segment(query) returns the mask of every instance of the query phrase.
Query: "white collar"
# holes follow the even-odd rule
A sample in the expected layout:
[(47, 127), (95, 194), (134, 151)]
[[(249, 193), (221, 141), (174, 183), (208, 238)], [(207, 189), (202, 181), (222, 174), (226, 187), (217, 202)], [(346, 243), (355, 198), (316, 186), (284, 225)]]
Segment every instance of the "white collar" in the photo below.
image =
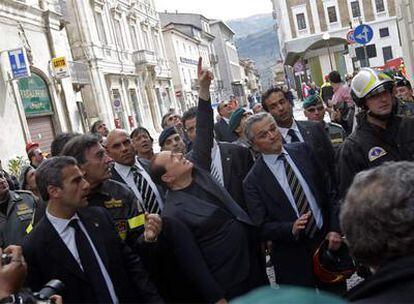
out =
[(286, 138), (287, 134), (288, 136), (288, 131), (291, 129), (295, 131), (295, 132), (299, 132), (300, 133), (299, 129), (298, 128), (297, 124), (295, 120), (294, 119), (290, 128), (286, 128), (278, 126), (279, 131), (280, 131), (283, 138)]
[(279, 156), (283, 154), (286, 155), (288, 155), (287, 151), (282, 147), (282, 149), (281, 153), (277, 154), (262, 154), (263, 159), (266, 163), (275, 164), (278, 159)]
[(79, 221), (79, 217), (77, 213), (74, 214), (71, 219), (64, 219), (56, 217), (50, 214), (46, 208), (46, 215), (49, 220), (59, 234), (62, 234), (65, 229), (66, 231), (66, 229), (69, 224), (73, 219), (78, 219)]
[[(117, 162), (115, 162), (114, 167), (115, 169), (121, 176), (126, 177), (128, 176), (131, 171), (132, 166), (129, 166), (121, 164)], [(135, 163), (135, 167), (140, 171), (144, 170), (138, 160), (136, 158)]]

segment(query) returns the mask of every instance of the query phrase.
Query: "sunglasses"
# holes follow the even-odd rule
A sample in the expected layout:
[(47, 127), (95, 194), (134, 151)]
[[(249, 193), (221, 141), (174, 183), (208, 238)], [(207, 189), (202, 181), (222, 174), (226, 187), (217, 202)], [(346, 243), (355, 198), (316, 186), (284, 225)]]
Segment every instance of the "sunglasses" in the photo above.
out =
[(323, 106), (319, 106), (317, 107), (307, 108), (306, 110), (311, 113), (313, 113), (317, 110), (319, 112), (323, 111), (324, 109), (324, 107)]

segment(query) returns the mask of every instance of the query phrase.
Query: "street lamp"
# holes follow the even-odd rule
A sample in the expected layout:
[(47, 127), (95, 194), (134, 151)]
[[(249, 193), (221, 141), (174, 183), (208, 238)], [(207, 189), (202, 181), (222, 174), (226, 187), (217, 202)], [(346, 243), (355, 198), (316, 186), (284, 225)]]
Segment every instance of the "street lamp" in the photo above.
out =
[(331, 56), (331, 54), (329, 42), (330, 36), (329, 32), (325, 32), (322, 37), (322, 38), (326, 43), (327, 48), (328, 50), (328, 54), (330, 65), (331, 71), (333, 71), (333, 66)]

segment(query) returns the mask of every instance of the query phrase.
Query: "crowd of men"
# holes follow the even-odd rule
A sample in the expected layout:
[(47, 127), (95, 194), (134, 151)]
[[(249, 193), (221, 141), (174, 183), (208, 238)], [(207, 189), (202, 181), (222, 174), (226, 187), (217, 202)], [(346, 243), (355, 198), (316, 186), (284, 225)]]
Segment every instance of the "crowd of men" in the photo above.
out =
[[(252, 104), (250, 110), (240, 106), (235, 98), (218, 105), (219, 121), (215, 122), (210, 97), (211, 71), (203, 70), (200, 58), (198, 67), (199, 103), (181, 116), (171, 111), (162, 118), (162, 130), (158, 140), (161, 152), (155, 153), (150, 132), (141, 126), (129, 133), (120, 129), (109, 131), (104, 122), (98, 121), (91, 126), (90, 134), (63, 133), (57, 136), (51, 146), (51, 157), (45, 158), (37, 143), (27, 143), (26, 150), (31, 165), (23, 167), (18, 181), (0, 170), (0, 246), (11, 258), (10, 264), (0, 265), (0, 301), (4, 303), (17, 296), (22, 285), (36, 292), (52, 279), (59, 279), (65, 286), (54, 300), (69, 303), (167, 302), (172, 303), (224, 303), (274, 281), (282, 287), (292, 285), (331, 292), (352, 301), (381, 303), (411, 301), (410, 288), (414, 283), (413, 245), (414, 201), (414, 120), (410, 117), (414, 102), (410, 82), (373, 69), (363, 69), (353, 78), (350, 87), (344, 84), (338, 72), (329, 73), (319, 93), (310, 94), (302, 104), (307, 121), (294, 119), (292, 97), (285, 88), (273, 87), (263, 94), (260, 104)], [(365, 280), (347, 292), (346, 279), (357, 271)], [(326, 111), (331, 119), (324, 121)]]

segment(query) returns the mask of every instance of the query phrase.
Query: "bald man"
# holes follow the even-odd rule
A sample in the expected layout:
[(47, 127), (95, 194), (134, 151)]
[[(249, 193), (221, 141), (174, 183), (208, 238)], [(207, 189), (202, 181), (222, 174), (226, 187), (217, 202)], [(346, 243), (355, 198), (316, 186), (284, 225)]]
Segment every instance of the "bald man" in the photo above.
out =
[(107, 139), (107, 144), (106, 148), (109, 156), (115, 161), (114, 165), (112, 169), (112, 179), (127, 185), (134, 193), (138, 200), (143, 205), (144, 209), (150, 213), (156, 213), (160, 214), (163, 208), (163, 201), (164, 191), (161, 186), (157, 186), (152, 180), (147, 172), (148, 172), (150, 165), (148, 161), (137, 157), (129, 135), (125, 130), (115, 129), (108, 134)]

